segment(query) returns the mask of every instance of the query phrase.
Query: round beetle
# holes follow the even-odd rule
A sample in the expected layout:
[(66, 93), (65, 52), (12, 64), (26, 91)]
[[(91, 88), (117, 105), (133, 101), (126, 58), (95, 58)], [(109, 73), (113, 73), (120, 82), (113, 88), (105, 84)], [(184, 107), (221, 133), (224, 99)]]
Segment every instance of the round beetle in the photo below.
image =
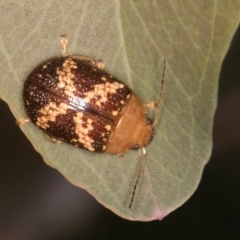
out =
[[(82, 148), (94, 152), (106, 152), (114, 154), (122, 154), (132, 149), (136, 150), (141, 148), (143, 152), (140, 166), (137, 178), (135, 182), (129, 208), (131, 208), (133, 201), (137, 185), (141, 174), (146, 153), (144, 146), (148, 145), (153, 136), (153, 130), (158, 120), (159, 108), (163, 90), (163, 85), (166, 65), (164, 60), (164, 65), (160, 92), (157, 101), (144, 105), (138, 97), (122, 82), (103, 70), (105, 66), (102, 61), (96, 61), (91, 58), (75, 55), (67, 55), (67, 48), (68, 41), (65, 35), (61, 35), (62, 52), (62, 56), (49, 59), (37, 66), (28, 76), (24, 84), (23, 93), (23, 98), (25, 110), (30, 120), (48, 136), (52, 141), (64, 141), (76, 147)], [(146, 115), (146, 106), (155, 110), (155, 117), (154, 122)], [(19, 126), (28, 121), (28, 119), (20, 119), (18, 122)]]

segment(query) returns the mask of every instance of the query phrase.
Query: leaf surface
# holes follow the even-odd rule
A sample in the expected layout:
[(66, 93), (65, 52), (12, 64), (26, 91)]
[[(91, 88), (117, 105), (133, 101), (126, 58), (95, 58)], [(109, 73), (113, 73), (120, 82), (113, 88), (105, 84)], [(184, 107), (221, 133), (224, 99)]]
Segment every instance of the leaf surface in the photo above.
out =
[(128, 209), (142, 151), (131, 151), (122, 157), (109, 154), (96, 154), (64, 144), (57, 145), (47, 141), (44, 135), (31, 122), (21, 128), (38, 152), (40, 152), (45, 162), (59, 171), (72, 183), (87, 190), (102, 204), (124, 218), (135, 220), (147, 221), (162, 218), (185, 202), (197, 188), (204, 166), (210, 157), (212, 145), (212, 124), (217, 101), (217, 87), (221, 65), (239, 21), (240, 11), (240, 0), (234, 0), (230, 2), (226, 0), (218, 1), (165, 1), (161, 0), (155, 1), (111, 1), (77, 0), (63, 1), (51, 0), (47, 1), (28, 0), (24, 1), (3, 1), (0, 6), (1, 17), (0, 28), (0, 54), (1, 58), (0, 97), (8, 103), (16, 119), (26, 117), (22, 101), (22, 89), (24, 80), (32, 69), (43, 60), (60, 55), (59, 35), (67, 34), (70, 43), (68, 51), (73, 54), (78, 54), (104, 60), (108, 72), (121, 79), (136, 92), (144, 103), (155, 100), (159, 92), (163, 57), (167, 59), (165, 83), (159, 122), (155, 129), (154, 139), (147, 147), (147, 160), (136, 193), (132, 209)]

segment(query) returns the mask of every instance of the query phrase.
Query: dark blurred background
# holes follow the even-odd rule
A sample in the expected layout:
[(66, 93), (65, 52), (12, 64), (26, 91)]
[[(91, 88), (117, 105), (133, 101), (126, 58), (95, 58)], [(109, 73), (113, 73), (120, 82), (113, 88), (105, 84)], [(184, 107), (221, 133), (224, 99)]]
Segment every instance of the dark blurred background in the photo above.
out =
[(0, 164), (0, 240), (39, 240), (116, 239), (221, 239), (235, 240), (240, 239), (240, 27), (236, 33), (222, 67), (219, 88), (219, 100), (214, 122), (214, 128), (213, 133), (214, 145), (211, 158), (204, 171), (200, 185), (192, 197), (182, 206), (160, 221), (155, 221), (146, 223), (129, 221), (122, 219), (103, 207), (91, 196), (84, 191), (70, 184), (56, 170), (49, 167), (44, 163), (41, 157), (33, 148), (31, 144), (15, 124), (15, 120), (6, 104), (0, 100)]

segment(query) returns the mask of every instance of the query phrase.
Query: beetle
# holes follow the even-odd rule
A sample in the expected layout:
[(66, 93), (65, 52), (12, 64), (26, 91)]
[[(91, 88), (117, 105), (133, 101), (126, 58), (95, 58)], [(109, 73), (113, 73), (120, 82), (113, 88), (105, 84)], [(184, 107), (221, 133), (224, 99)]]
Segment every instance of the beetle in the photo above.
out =
[[(17, 124), (21, 125), (30, 120), (40, 129), (54, 142), (59, 141), (66, 142), (76, 147), (85, 149), (92, 152), (105, 152), (122, 155), (131, 149), (137, 150), (141, 148), (143, 152), (140, 167), (134, 187), (129, 207), (131, 209), (136, 189), (142, 170), (145, 159), (146, 151), (144, 147), (150, 143), (154, 133), (154, 127), (158, 121), (158, 116), (160, 103), (162, 96), (166, 64), (164, 58), (164, 66), (160, 92), (157, 101), (144, 105), (139, 98), (126, 84), (104, 71), (105, 65), (102, 60), (96, 61), (92, 58), (76, 55), (68, 55), (67, 50), (68, 38), (63, 34), (61, 38), (62, 52), (62, 56), (49, 59), (38, 65), (28, 76), (25, 81), (23, 91), (23, 97), (24, 107), (29, 119), (20, 119)], [(155, 109), (155, 116), (154, 123), (146, 114), (146, 107)]]

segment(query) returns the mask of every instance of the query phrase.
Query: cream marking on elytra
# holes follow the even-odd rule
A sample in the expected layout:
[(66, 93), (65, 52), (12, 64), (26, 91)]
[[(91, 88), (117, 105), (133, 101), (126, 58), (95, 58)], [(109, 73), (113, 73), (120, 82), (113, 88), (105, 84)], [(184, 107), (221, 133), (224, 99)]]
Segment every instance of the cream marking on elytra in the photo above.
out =
[(74, 74), (72, 73), (72, 69), (76, 69), (77, 67), (76, 63), (71, 59), (73, 58), (67, 58), (62, 65), (63, 69), (61, 71), (59, 67), (57, 68), (56, 73), (57, 73), (59, 82), (58, 85), (59, 88), (64, 88), (64, 92), (67, 96), (72, 97), (76, 96), (74, 94), (75, 90), (76, 92), (76, 87), (74, 86), (74, 82), (73, 77), (74, 79)]
[(106, 149), (106, 145), (103, 145), (102, 150), (104, 151)]
[(105, 127), (107, 130), (108, 131), (112, 130), (111, 129), (111, 125), (106, 125)]
[(91, 119), (87, 119), (86, 123), (83, 119), (84, 115), (84, 113), (80, 112), (78, 112), (74, 118), (73, 116), (73, 119), (76, 125), (75, 132), (78, 136), (78, 139), (72, 139), (72, 142), (78, 142), (82, 144), (86, 148), (90, 151), (94, 151), (95, 150), (92, 146), (91, 144), (94, 142), (94, 138), (93, 140), (89, 135), (89, 132), (94, 129), (93, 124), (92, 126), (93, 120)]
[[(73, 118), (73, 120), (76, 126), (75, 131), (78, 137), (76, 140), (76, 138), (71, 140), (71, 142), (75, 143), (79, 142), (80, 143), (87, 149), (90, 151), (95, 151), (95, 150), (92, 145), (93, 142), (94, 144), (94, 139), (89, 136), (89, 132), (93, 130), (94, 130), (93, 124), (93, 120), (88, 118), (87, 121), (83, 119), (84, 117), (84, 113), (82, 112), (78, 112)], [(110, 125), (106, 125), (105, 127), (109, 133), (110, 129), (111, 131), (111, 127)], [(107, 134), (106, 133), (102, 134), (103, 140), (104, 141), (108, 141), (106, 140), (108, 139), (103, 137)], [(105, 150), (107, 146), (103, 144), (102, 149)]]
[(112, 115), (115, 116), (119, 115), (118, 114), (118, 111), (112, 111)]
[(66, 114), (67, 109), (69, 108), (67, 104), (63, 103), (59, 103), (61, 104), (58, 106), (53, 102), (51, 102), (39, 110), (39, 112), (41, 115), (41, 117), (38, 117), (36, 123), (36, 125), (44, 129), (46, 129), (50, 127), (48, 123), (50, 120), (50, 122), (54, 122), (56, 121), (56, 117), (61, 114)]
[[(100, 107), (101, 107), (101, 104), (107, 102), (108, 98), (107, 94), (116, 94), (117, 90), (123, 88), (124, 86), (123, 84), (116, 82), (111, 82), (113, 83), (107, 82), (106, 82), (102, 84), (98, 84), (94, 85), (94, 89), (88, 92), (85, 92), (84, 95), (87, 96), (83, 99), (88, 103), (93, 99), (97, 99), (94, 103)], [(112, 115), (116, 116), (118, 115), (118, 111), (114, 111), (113, 110)], [(100, 78), (104, 81), (103, 78), (105, 78), (104, 76)]]

